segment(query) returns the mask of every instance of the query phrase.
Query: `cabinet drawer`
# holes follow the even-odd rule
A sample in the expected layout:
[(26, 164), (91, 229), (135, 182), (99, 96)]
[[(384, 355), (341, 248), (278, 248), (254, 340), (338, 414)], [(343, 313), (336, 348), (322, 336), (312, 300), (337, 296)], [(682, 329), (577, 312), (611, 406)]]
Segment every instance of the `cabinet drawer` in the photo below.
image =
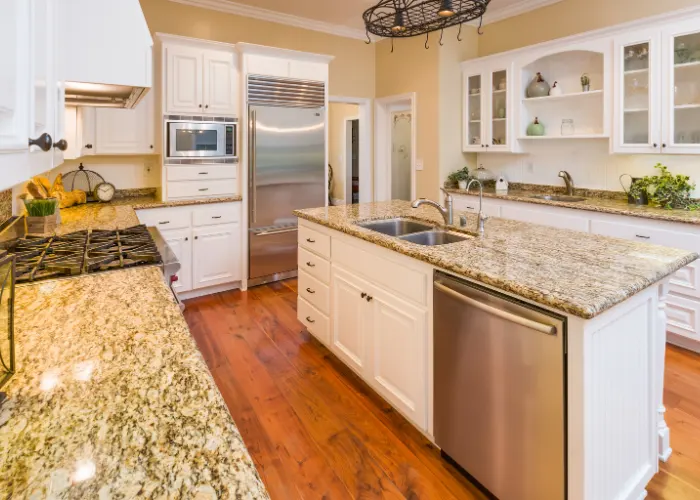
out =
[(620, 238), (629, 240), (649, 243), (692, 251), (700, 251), (700, 236), (692, 233), (680, 231), (671, 231), (664, 229), (660, 229), (641, 224), (622, 224), (614, 222), (592, 220), (591, 225), (591, 232), (601, 235)]
[(327, 316), (321, 313), (314, 307), (301, 297), (298, 297), (297, 309), (298, 319), (318, 340), (327, 345), (329, 341), (329, 320)]
[(307, 272), (325, 284), (330, 284), (330, 262), (302, 248), (298, 248), (298, 268)]
[(700, 302), (687, 298), (669, 294), (667, 300), (667, 306), (666, 310), (667, 316), (667, 331), (698, 341), (700, 339)]
[(175, 166), (166, 166), (167, 181), (204, 180), (237, 179), (238, 165), (179, 165)]
[(317, 254), (326, 259), (330, 259), (330, 236), (326, 235), (304, 226), (300, 225), (298, 235), (300, 246)]
[[(457, 213), (461, 211), (478, 214), (479, 210), (479, 201), (478, 197), (454, 195), (454, 209)], [(498, 205), (484, 198), (482, 205), (482, 210), (485, 215), (489, 217), (501, 217), (501, 207)], [(457, 217), (454, 218), (458, 221)]]
[(162, 230), (181, 229), (189, 228), (191, 225), (191, 211), (186, 209), (185, 210), (177, 208), (173, 209), (151, 209), (139, 210), (137, 214), (139, 221), (147, 226), (155, 226)]
[(669, 290), (675, 293), (700, 298), (700, 269), (697, 261), (696, 261), (677, 271), (671, 278), (670, 283)]
[(236, 180), (205, 180), (203, 181), (193, 181), (167, 182), (167, 191), (169, 199), (200, 198), (215, 196), (228, 195), (232, 195), (236, 193)]
[(329, 308), (330, 298), (329, 287), (317, 279), (302, 270), (299, 270), (298, 283), (298, 295), (315, 307), (323, 314), (329, 314)]
[(225, 204), (216, 204), (206, 207), (196, 208), (193, 213), (193, 226), (197, 227), (211, 225), (238, 222), (240, 221), (240, 204), (234, 204), (227, 203)]
[(548, 207), (526, 209), (521, 206), (522, 204), (507, 205), (501, 207), (500, 214), (502, 218), (526, 222), (563, 229), (568, 229), (583, 232), (589, 232), (589, 218), (570, 215), (564, 215), (560, 213), (555, 213)]

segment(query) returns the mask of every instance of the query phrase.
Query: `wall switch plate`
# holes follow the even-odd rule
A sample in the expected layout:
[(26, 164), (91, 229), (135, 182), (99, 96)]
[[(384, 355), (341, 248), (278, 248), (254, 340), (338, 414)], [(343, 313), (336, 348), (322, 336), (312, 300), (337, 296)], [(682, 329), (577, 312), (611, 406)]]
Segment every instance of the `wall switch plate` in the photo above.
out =
[(424, 168), (423, 161), (422, 159), (416, 159), (415, 168), (416, 171), (423, 171)]
[(534, 166), (533, 162), (527, 162), (526, 165), (526, 172), (531, 174), (534, 173)]

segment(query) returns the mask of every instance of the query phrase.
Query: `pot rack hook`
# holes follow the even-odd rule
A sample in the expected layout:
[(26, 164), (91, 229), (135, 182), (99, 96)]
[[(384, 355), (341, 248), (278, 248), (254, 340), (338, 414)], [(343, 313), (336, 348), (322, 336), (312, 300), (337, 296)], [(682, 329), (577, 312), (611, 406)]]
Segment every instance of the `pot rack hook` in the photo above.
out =
[(365, 44), (369, 44), (368, 45), (372, 43), (371, 39), (369, 35), (369, 31), (367, 30), (366, 29), (367, 42), (366, 40)]
[(442, 46), (444, 45), (443, 42), (444, 28), (442, 28), (440, 34), (439, 45)]
[(484, 34), (482, 30), (483, 18), (483, 14), (480, 18), (480, 22), (478, 27), (477, 32), (479, 35), (483, 35)]
[(425, 49), (429, 49), (429, 33), (426, 33), (426, 40), (424, 45)]
[(460, 22), (459, 29), (457, 36), (457, 39), (460, 43), (462, 40), (461, 36), (462, 28), (463, 24), (461, 23)]

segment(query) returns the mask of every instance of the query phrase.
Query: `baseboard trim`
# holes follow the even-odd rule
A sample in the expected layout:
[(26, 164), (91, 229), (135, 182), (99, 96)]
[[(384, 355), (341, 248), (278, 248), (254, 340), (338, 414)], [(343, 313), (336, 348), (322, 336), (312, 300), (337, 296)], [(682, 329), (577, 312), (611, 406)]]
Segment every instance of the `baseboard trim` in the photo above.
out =
[(237, 280), (236, 282), (228, 283), (209, 287), (201, 289), (197, 289), (185, 292), (178, 293), (178, 298), (183, 301), (199, 297), (232, 290), (241, 288), (241, 282)]
[(700, 342), (687, 338), (681, 335), (676, 334), (672, 332), (667, 332), (667, 343), (689, 350), (700, 354)]

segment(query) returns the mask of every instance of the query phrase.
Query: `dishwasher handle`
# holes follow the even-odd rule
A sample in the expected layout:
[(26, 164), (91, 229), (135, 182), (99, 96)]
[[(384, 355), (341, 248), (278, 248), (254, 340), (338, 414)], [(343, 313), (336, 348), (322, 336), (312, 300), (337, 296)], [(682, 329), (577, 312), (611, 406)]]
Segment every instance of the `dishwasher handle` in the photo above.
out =
[(433, 286), (440, 291), (448, 295), (473, 307), (475, 307), (487, 313), (540, 332), (550, 335), (557, 335), (557, 329), (554, 325), (549, 325), (525, 318), (515, 314), (496, 308), (472, 298), (464, 295), (452, 289), (437, 281), (435, 281)]

